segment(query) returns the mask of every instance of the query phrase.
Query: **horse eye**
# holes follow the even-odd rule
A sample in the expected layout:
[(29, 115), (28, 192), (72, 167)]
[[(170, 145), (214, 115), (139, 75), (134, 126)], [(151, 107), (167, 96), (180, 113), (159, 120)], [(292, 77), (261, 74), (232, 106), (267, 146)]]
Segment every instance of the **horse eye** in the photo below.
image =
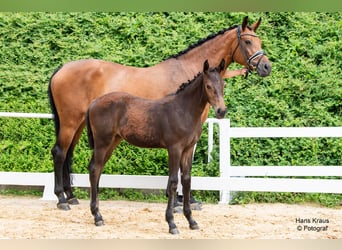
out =
[(251, 41), (249, 40), (245, 40), (245, 44), (248, 45), (252, 44), (251, 43)]
[(209, 85), (206, 85), (206, 88), (209, 90), (213, 88)]

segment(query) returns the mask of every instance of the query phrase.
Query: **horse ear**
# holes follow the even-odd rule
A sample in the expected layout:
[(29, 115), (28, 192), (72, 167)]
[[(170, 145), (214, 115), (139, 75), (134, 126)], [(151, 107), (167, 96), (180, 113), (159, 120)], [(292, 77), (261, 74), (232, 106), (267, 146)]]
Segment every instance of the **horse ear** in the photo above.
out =
[(258, 21), (252, 25), (252, 29), (255, 33), (258, 28), (261, 22), (261, 16)]
[(203, 67), (203, 72), (204, 72), (208, 71), (209, 67), (209, 63), (208, 60), (209, 59), (205, 60)]
[(222, 72), (225, 68), (225, 61), (226, 60), (222, 59), (220, 64), (219, 67), (219, 72)]
[(245, 16), (243, 20), (242, 27), (242, 31), (245, 31), (246, 26), (247, 28), (248, 22), (248, 16)]

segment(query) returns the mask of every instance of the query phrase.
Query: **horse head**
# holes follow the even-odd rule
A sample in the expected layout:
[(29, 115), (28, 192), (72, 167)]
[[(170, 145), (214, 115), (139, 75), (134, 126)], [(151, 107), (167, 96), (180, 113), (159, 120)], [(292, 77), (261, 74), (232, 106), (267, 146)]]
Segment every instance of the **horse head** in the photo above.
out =
[(208, 60), (205, 61), (203, 67), (203, 80), (206, 96), (207, 94), (208, 101), (214, 109), (215, 111), (216, 117), (220, 119), (224, 117), (226, 113), (227, 109), (224, 100), (224, 92), (223, 94), (224, 87), (224, 83), (225, 83), (220, 74), (224, 69), (225, 71), (225, 62), (223, 58), (222, 60), (218, 67), (211, 69), (210, 70)]
[(272, 66), (268, 58), (265, 53), (262, 49), (262, 43), (259, 37), (255, 33), (261, 23), (261, 18), (255, 23), (250, 26), (248, 24), (248, 15), (243, 20), (242, 25), (237, 27), (237, 44), (235, 49), (232, 55), (233, 60), (237, 62), (246, 66), (250, 70), (248, 71), (256, 70), (259, 76), (263, 77), (268, 76), (271, 72)]

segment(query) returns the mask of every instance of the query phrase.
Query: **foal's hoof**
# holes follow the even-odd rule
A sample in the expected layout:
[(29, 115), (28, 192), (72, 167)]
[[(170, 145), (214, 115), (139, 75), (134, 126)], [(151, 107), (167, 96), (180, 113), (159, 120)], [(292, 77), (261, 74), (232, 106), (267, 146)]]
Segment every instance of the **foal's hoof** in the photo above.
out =
[(98, 220), (100, 221), (96, 221), (95, 224), (97, 226), (103, 226), (104, 225), (104, 221), (102, 220)]
[(169, 229), (169, 233), (171, 233), (173, 235), (178, 235), (179, 233), (178, 229), (176, 228), (171, 228), (173, 229)]
[(190, 224), (189, 228), (190, 226), (190, 229), (194, 230), (198, 230), (199, 228), (198, 224), (196, 223), (194, 224)]
[(67, 201), (69, 203), (67, 204), (74, 205), (78, 205), (79, 204), (79, 200), (78, 202), (77, 198), (73, 197), (75, 198), (72, 198)]
[(66, 211), (70, 210), (70, 205), (69, 207), (68, 203), (58, 203), (57, 206), (57, 208), (61, 210)]

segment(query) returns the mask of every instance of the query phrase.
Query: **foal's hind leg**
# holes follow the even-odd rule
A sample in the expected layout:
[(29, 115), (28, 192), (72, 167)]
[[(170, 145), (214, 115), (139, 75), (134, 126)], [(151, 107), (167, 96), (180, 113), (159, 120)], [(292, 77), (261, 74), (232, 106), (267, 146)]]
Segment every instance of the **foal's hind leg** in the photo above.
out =
[(93, 214), (95, 223), (96, 226), (100, 226), (104, 225), (104, 221), (99, 211), (99, 201), (98, 197), (99, 189), (99, 182), (102, 171), (105, 164), (109, 159), (111, 157), (112, 153), (116, 146), (120, 143), (121, 139), (120, 137), (116, 137), (110, 146), (106, 146), (104, 145), (100, 148), (95, 146), (93, 155), (89, 165), (89, 175), (91, 186), (91, 200), (90, 205), (91, 213)]
[(104, 224), (102, 217), (102, 216), (99, 211), (99, 202), (98, 198), (99, 186), (99, 180), (102, 170), (103, 167), (101, 167), (102, 163), (98, 161), (95, 162), (94, 158), (95, 152), (94, 152), (88, 168), (89, 168), (89, 178), (91, 186), (91, 199), (90, 206), (91, 212), (94, 217), (95, 223), (96, 226), (100, 226)]
[(180, 161), (180, 153), (178, 149), (170, 150), (169, 148), (168, 153), (169, 175), (167, 189), (168, 202), (166, 212), (166, 221), (168, 222), (169, 228), (169, 233), (174, 234), (179, 234), (179, 232), (176, 225), (174, 221), (173, 209), (175, 196), (176, 191), (178, 182), (178, 173)]

